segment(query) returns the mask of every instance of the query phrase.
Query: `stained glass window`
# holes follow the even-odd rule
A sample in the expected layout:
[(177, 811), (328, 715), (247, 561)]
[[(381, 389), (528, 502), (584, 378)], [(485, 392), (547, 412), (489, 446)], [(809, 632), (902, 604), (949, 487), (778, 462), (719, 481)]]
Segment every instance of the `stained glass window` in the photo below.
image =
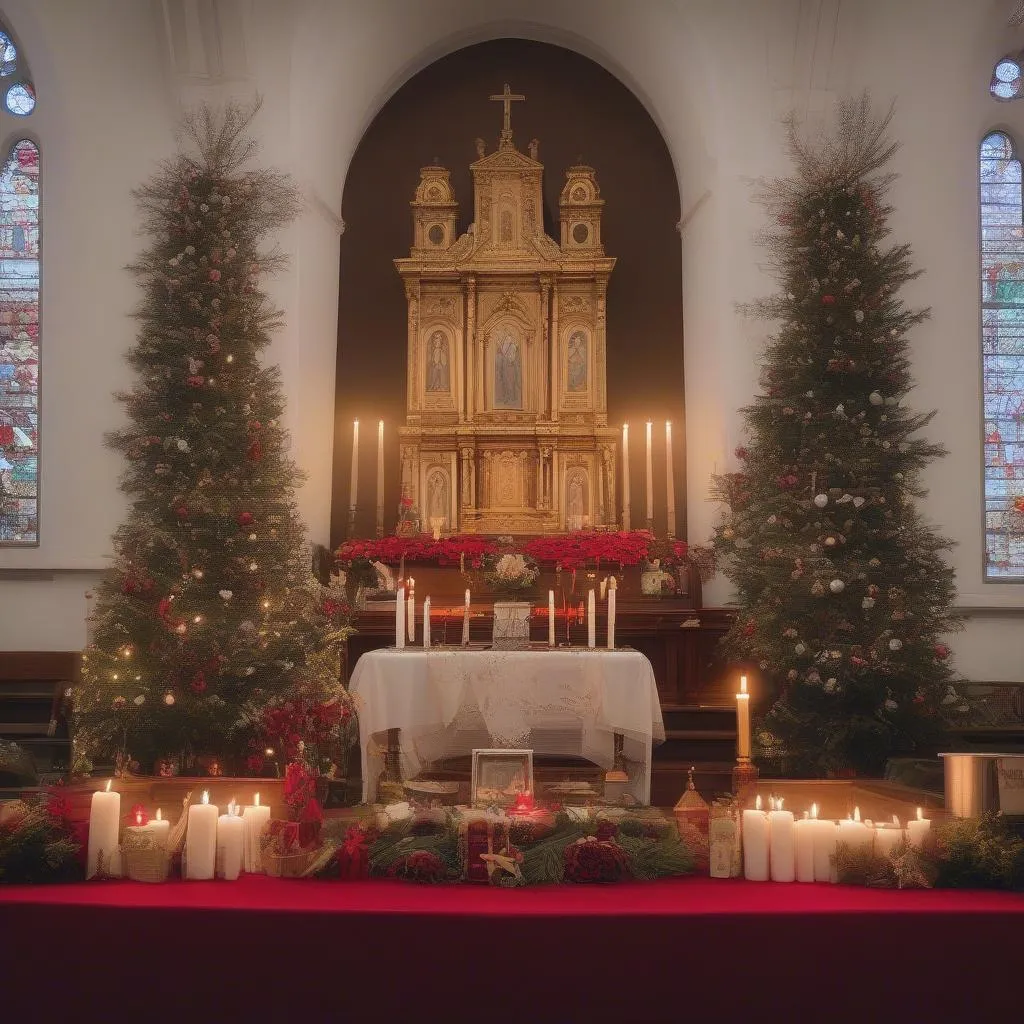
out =
[(1021, 93), (1021, 89), (1024, 82), (1020, 61), (1015, 57), (1003, 57), (996, 63), (990, 84), (990, 94), (1000, 100), (1011, 100), (1017, 98)]
[(34, 142), (25, 139), (14, 144), (0, 171), (0, 544), (38, 544), (38, 401), (40, 242), (38, 193), (39, 151)]

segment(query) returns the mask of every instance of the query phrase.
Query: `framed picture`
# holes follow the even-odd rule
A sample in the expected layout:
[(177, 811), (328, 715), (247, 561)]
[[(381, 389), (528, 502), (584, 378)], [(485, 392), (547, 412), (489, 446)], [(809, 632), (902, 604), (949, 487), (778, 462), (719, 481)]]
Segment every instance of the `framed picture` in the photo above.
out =
[(520, 793), (534, 793), (533, 750), (497, 749), (474, 749), (472, 753), (471, 803), (474, 807), (503, 806), (512, 806)]

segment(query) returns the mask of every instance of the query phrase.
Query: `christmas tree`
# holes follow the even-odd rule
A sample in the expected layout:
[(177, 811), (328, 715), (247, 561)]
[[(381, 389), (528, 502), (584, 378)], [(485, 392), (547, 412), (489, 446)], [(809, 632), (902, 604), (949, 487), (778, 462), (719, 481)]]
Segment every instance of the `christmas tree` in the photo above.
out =
[(944, 450), (918, 436), (934, 414), (913, 413), (903, 401), (912, 387), (907, 332), (927, 319), (928, 310), (910, 309), (896, 297), (901, 286), (917, 277), (908, 246), (888, 244), (886, 194), (895, 176), (885, 169), (898, 147), (886, 135), (893, 112), (878, 120), (866, 97), (841, 104), (836, 130), (815, 145), (802, 142), (793, 119), (789, 123), (789, 147), (796, 168), (792, 176), (765, 184), (761, 197), (777, 227), (767, 233), (766, 245), (783, 290), (750, 310), (778, 326), (769, 342), (761, 375), (762, 393), (743, 412), (749, 443), (737, 450), (741, 469), (716, 480), (726, 512), (714, 535), (716, 549), (737, 592), (738, 614), (726, 641), (731, 657), (758, 665), (772, 689), (773, 701), (755, 734), (767, 767), (798, 774), (877, 773), (893, 755), (925, 750), (940, 734), (945, 716), (961, 707), (943, 636), (959, 624), (951, 611), (955, 579), (942, 554), (951, 545), (928, 526), (914, 501), (923, 497), (919, 473)]
[(344, 702), (337, 675), (338, 643), (344, 637), (343, 606), (311, 576), (310, 556), (293, 497), (300, 473), (286, 455), (289, 440), (280, 423), (284, 405), (278, 370), (261, 366), (258, 356), (282, 318), (259, 286), (261, 275), (281, 268), (284, 258), (261, 248), (262, 241), (294, 217), (297, 197), (286, 176), (248, 167), (255, 146), (246, 134), (257, 105), (214, 112), (204, 108), (185, 119), (182, 150), (135, 193), (151, 243), (132, 269), (143, 287), (138, 337), (128, 357), (139, 378), (130, 392), (118, 396), (126, 405), (130, 423), (108, 439), (128, 459), (122, 485), (133, 501), (113, 539), (115, 560), (95, 595), (92, 639), (83, 656), (83, 681), (76, 695), (75, 751), (78, 769), (103, 761), (137, 762), (143, 771), (163, 757), (180, 758), (186, 771), (197, 755), (213, 756), (231, 768), (259, 769), (265, 719), (275, 705)]

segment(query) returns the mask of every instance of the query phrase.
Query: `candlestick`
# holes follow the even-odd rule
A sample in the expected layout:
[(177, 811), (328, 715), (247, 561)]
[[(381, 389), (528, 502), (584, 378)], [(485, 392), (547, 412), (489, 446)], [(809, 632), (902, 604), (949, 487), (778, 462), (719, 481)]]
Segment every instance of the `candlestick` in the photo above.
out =
[(742, 833), (744, 872), (744, 877), (749, 880), (760, 881), (767, 881), (769, 877), (769, 861), (770, 823), (767, 813), (762, 810), (761, 798), (758, 794), (753, 810), (744, 810), (742, 820)]
[(833, 862), (839, 835), (839, 830), (836, 822), (824, 819), (818, 819), (818, 810), (816, 802), (811, 809), (811, 819), (815, 822), (814, 837), (814, 871), (815, 881), (822, 882), (837, 882), (837, 877)]
[(610, 651), (615, 649), (616, 643), (617, 585), (616, 577), (612, 576), (609, 581), (607, 596), (607, 647)]
[(769, 814), (770, 830), (770, 873), (772, 882), (793, 882), (795, 877), (795, 825), (793, 812), (782, 809), (783, 801), (780, 797)]
[(431, 627), (430, 623), (431, 609), (431, 600), (429, 594), (425, 600), (423, 606), (423, 647), (428, 650), (431, 646)]
[(622, 525), (624, 531), (629, 531), (631, 527), (630, 496), (629, 451), (629, 428), (628, 423), (623, 425), (622, 438), (622, 464), (623, 468), (622, 497), (623, 506)]
[(796, 821), (794, 834), (795, 842), (795, 876), (797, 882), (813, 882), (815, 878), (815, 847), (814, 843), (818, 822), (805, 811), (804, 818)]
[(116, 791), (111, 791), (112, 780), (108, 780), (104, 790), (93, 793), (90, 810), (87, 857), (86, 877), (91, 878), (100, 873), (115, 877), (120, 874), (119, 830), (120, 826), (120, 794)]
[(209, 803), (208, 792), (204, 790), (201, 803), (189, 807), (184, 858), (186, 879), (214, 879), (215, 874), (217, 847), (218, 807)]
[(555, 613), (554, 590), (549, 590), (548, 601), (548, 643), (549, 647), (555, 647)]
[(471, 594), (468, 587), (465, 592), (465, 597), (462, 636), (462, 646), (468, 646), (470, 639), (470, 614)]
[(415, 612), (414, 579), (410, 577), (408, 582), (407, 603), (407, 611), (406, 618), (408, 639), (411, 643), (415, 641)]
[(218, 877), (228, 880), (236, 880), (242, 868), (245, 827), (242, 819), (237, 812), (238, 808), (233, 799), (229, 803), (226, 814), (220, 816), (217, 825), (216, 848), (216, 872)]
[(923, 846), (926, 840), (931, 824), (930, 820), (924, 818), (922, 808), (918, 807), (916, 819), (911, 819), (907, 824), (908, 841), (910, 845), (919, 848)]
[(384, 433), (384, 421), (380, 419), (378, 426), (377, 473), (376, 537), (383, 537), (384, 497), (384, 449), (383, 445)]
[(587, 615), (588, 623), (588, 648), (592, 649), (596, 647), (596, 600), (595, 591), (592, 587), (588, 593)]
[(354, 536), (354, 523), (357, 506), (358, 484), (358, 458), (359, 436), (359, 420), (355, 419), (353, 423), (352, 456), (350, 478), (349, 513), (349, 522), (350, 534)]
[(396, 618), (395, 623), (396, 647), (403, 650), (405, 646), (405, 619), (406, 609), (405, 590), (404, 586), (399, 586), (396, 595)]
[(653, 470), (652, 447), (652, 421), (648, 420), (646, 424), (646, 523), (649, 530), (653, 523)]
[(666, 441), (666, 477), (667, 499), (667, 534), (669, 538), (674, 538), (676, 534), (676, 516), (672, 438), (672, 425), (670, 421), (666, 421), (665, 427)]
[(749, 695), (747, 691), (747, 679), (745, 675), (740, 677), (740, 690), (737, 694), (737, 759), (749, 759), (751, 748), (750, 717)]
[(243, 857), (244, 870), (248, 873), (256, 873), (263, 871), (261, 856), (261, 835), (270, 823), (270, 806), (260, 805), (260, 794), (256, 791), (253, 804), (243, 807), (242, 819), (244, 828)]

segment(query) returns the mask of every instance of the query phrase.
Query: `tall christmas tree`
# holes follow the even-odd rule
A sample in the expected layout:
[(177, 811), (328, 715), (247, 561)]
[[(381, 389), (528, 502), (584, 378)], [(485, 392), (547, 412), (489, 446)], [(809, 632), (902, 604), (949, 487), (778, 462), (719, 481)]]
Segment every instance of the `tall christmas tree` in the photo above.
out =
[(715, 547), (737, 592), (738, 614), (726, 642), (733, 658), (760, 666), (775, 698), (756, 732), (762, 758), (779, 771), (807, 774), (882, 771), (889, 756), (922, 750), (939, 735), (945, 716), (961, 707), (943, 636), (959, 624), (951, 611), (955, 576), (942, 557), (950, 545), (927, 525), (914, 500), (924, 498), (918, 474), (944, 450), (918, 436), (934, 414), (913, 413), (903, 402), (912, 385), (906, 334), (927, 319), (928, 311), (909, 309), (896, 297), (901, 286), (917, 277), (907, 245), (889, 245), (885, 196), (895, 176), (884, 170), (898, 147), (886, 135), (893, 112), (878, 120), (866, 97), (842, 103), (835, 132), (814, 145), (802, 142), (793, 119), (789, 124), (789, 148), (796, 168), (792, 176), (765, 184), (761, 197), (776, 225), (765, 238), (782, 293), (754, 305), (752, 312), (777, 324), (761, 372), (762, 393), (743, 412), (750, 443), (737, 450), (742, 469), (716, 481), (726, 512), (716, 531)]
[(282, 256), (262, 250), (262, 241), (292, 219), (297, 206), (295, 190), (281, 173), (249, 167), (255, 146), (246, 133), (259, 104), (216, 112), (203, 108), (185, 120), (182, 151), (135, 193), (151, 243), (133, 269), (143, 288), (137, 340), (128, 357), (139, 376), (133, 390), (121, 395), (130, 423), (108, 439), (129, 462), (121, 486), (133, 498), (127, 518), (114, 535), (115, 561), (96, 593), (92, 640), (83, 656), (83, 683), (76, 695), (76, 762), (80, 768), (101, 761), (137, 761), (144, 772), (160, 757), (182, 758), (184, 771), (196, 755), (212, 755), (236, 769), (257, 767), (261, 722), (271, 706), (299, 696), (318, 703), (344, 700), (336, 672), (342, 608), (311, 576), (310, 557), (293, 497), (300, 474), (286, 455), (288, 440), (280, 422), (284, 405), (278, 370), (261, 366), (258, 356), (282, 318), (259, 286), (260, 276), (282, 267)]

